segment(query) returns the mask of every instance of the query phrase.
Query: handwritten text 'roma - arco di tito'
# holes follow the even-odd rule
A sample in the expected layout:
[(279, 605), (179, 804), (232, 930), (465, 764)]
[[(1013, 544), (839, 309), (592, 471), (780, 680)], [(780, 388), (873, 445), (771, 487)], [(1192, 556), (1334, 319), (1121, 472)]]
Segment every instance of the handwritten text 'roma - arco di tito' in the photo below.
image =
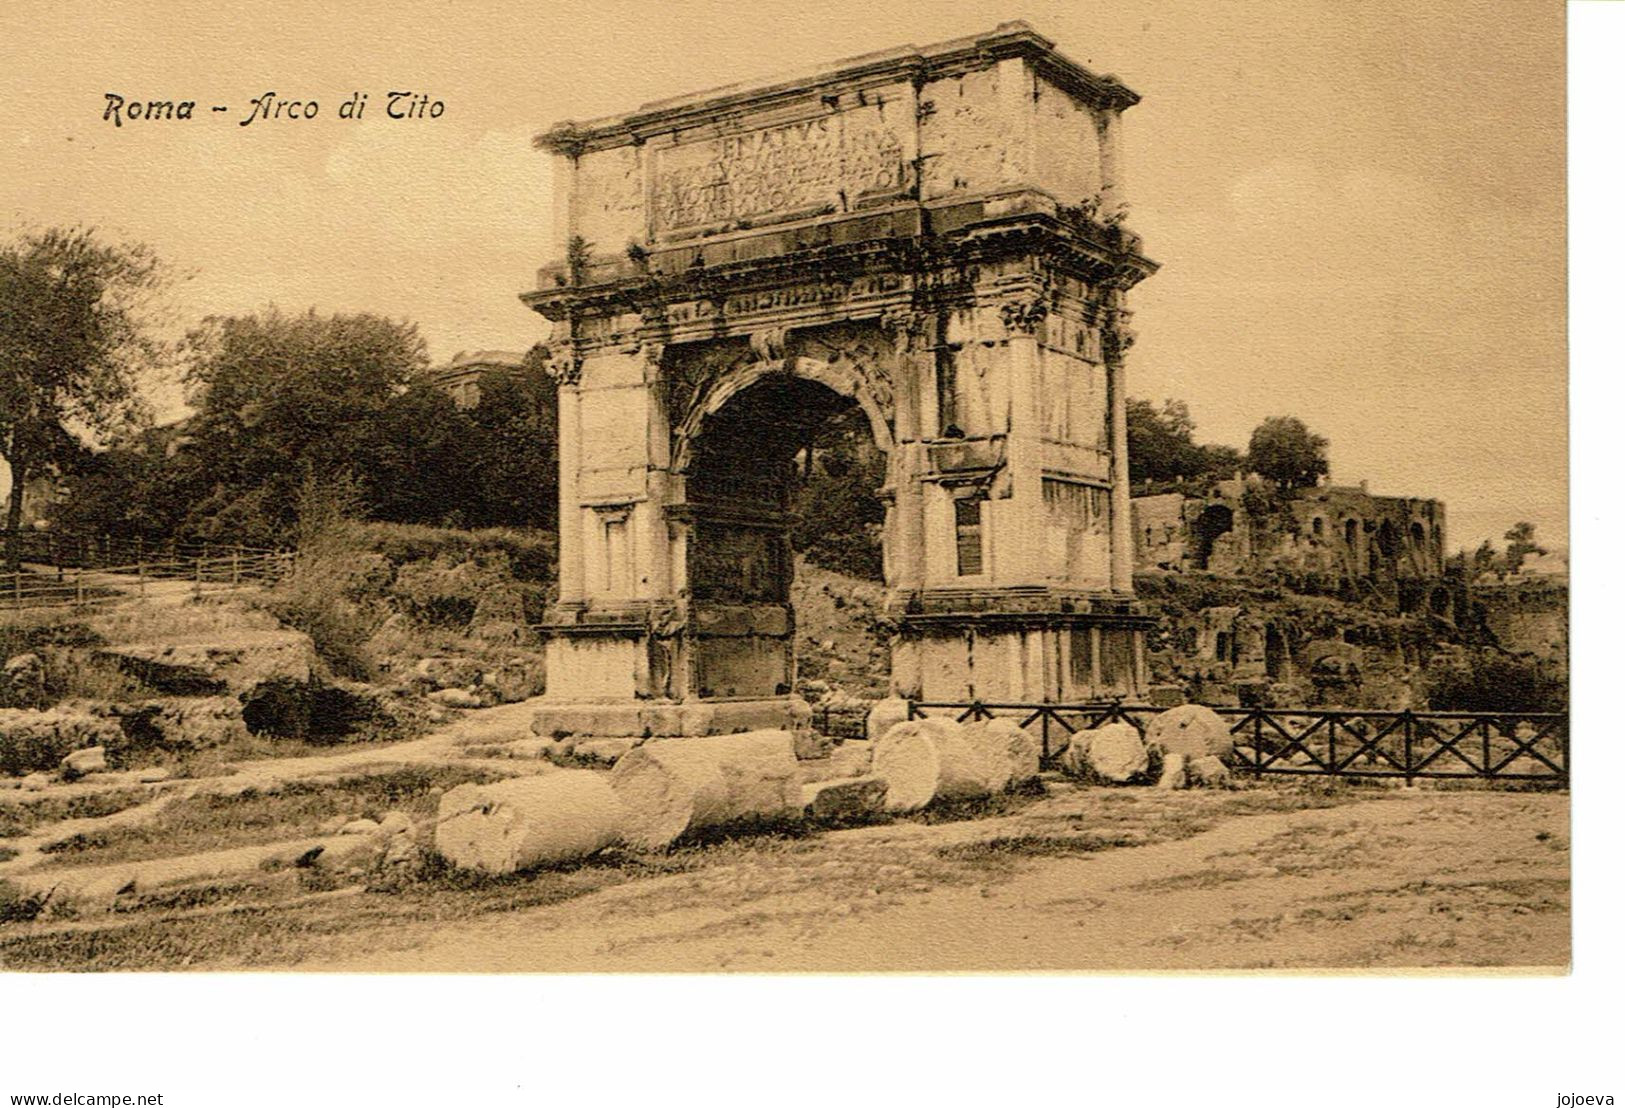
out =
[[(218, 116), (235, 121), (240, 128), (254, 125), (313, 121), (324, 117), (322, 103), (319, 99), (283, 96), (274, 91), (266, 91), (236, 108), (222, 104), (204, 104), (201, 108), (195, 99), (145, 99), (114, 92), (105, 92), (101, 118), (117, 127), (133, 124), (177, 122)], [(447, 112), (445, 102), (427, 93), (392, 90), (380, 97), (378, 106), (369, 113), (370, 92), (355, 91), (339, 103), (335, 113), (327, 113), (326, 117), (352, 121), (376, 118), (401, 121), (439, 119)]]

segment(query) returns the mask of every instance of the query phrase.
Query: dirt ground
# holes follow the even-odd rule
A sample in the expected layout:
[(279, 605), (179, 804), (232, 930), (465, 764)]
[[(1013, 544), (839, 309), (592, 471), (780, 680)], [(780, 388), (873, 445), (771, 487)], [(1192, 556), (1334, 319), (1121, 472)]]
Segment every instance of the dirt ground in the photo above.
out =
[(1519, 967), (1561, 972), (1570, 959), (1568, 802), (1566, 794), (1371, 788), (1270, 780), (1234, 790), (1167, 793), (1151, 789), (1088, 789), (1053, 780), (1041, 797), (1017, 798), (979, 818), (890, 824), (807, 834), (745, 836), (649, 857), (610, 856), (579, 868), (493, 882), (431, 882), (403, 890), (340, 890), (273, 903), (0, 929), (0, 967), (44, 969), (237, 968), (399, 972), (1166, 971)]
[[(617, 889), (557, 907), (536, 909), (436, 936), (417, 949), (309, 964), (307, 968), (415, 970), (748, 971), (1111, 971), (1450, 966), (1564, 967), (1569, 960), (1566, 798), (1485, 793), (1405, 795), (1317, 810), (1242, 816), (1188, 839), (1065, 856), (1047, 855), (1040, 839), (974, 837), (956, 844), (961, 828), (889, 828), (831, 834), (797, 860), (796, 870), (838, 879), (792, 882), (769, 867), (747, 865)], [(958, 845), (962, 859), (985, 858), (986, 878), (890, 889), (854, 888), (847, 872), (878, 846), (905, 868)], [(1066, 817), (1061, 810), (1025, 814), (1023, 822)]]

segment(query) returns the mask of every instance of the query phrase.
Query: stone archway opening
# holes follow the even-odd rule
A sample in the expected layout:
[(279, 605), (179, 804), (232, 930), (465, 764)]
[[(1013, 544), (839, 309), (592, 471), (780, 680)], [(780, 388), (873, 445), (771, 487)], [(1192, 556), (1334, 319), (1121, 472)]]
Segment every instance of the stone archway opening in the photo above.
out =
[(1194, 541), (1194, 558), (1197, 569), (1208, 569), (1215, 541), (1221, 536), (1230, 532), (1234, 525), (1234, 513), (1229, 507), (1221, 505), (1209, 505), (1200, 513), (1192, 529)]
[(703, 699), (788, 695), (796, 685), (796, 614), (794, 600), (797, 556), (812, 553), (819, 563), (851, 576), (881, 579), (884, 508), (875, 492), (885, 480), (886, 457), (871, 433), (868, 414), (858, 398), (797, 371), (793, 363), (776, 372), (752, 372), (742, 387), (728, 389), (690, 429), (682, 471), (691, 521), (686, 559), (692, 632), (693, 690)]
[(1265, 640), (1265, 664), (1267, 676), (1275, 680), (1284, 680), (1290, 676), (1290, 659), (1286, 639), (1279, 627), (1270, 624), (1266, 629)]

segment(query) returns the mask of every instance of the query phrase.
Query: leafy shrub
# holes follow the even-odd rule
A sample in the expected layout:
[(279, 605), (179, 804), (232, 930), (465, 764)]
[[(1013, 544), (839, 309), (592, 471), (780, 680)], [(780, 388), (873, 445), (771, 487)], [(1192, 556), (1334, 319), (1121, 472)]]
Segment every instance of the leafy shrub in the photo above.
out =
[(1429, 706), (1436, 711), (1504, 712), (1565, 712), (1568, 706), (1567, 677), (1549, 663), (1483, 650), (1431, 667), (1425, 677)]
[(502, 528), (463, 530), (416, 525), (367, 522), (351, 522), (345, 527), (345, 542), (350, 548), (379, 554), (396, 566), (445, 558), (455, 561), (501, 554), (505, 559), (513, 580), (549, 586), (555, 579), (557, 538), (550, 532)]

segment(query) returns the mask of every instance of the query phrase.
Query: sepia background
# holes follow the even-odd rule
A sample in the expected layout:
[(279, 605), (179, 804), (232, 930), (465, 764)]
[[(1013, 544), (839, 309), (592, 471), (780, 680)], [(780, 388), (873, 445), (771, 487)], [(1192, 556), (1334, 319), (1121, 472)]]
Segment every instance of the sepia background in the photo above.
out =
[[(1404, 4), (1154, 5), (833, 5), (799, 5), (595, 5), (506, 11), (390, 3), (324, 16), (311, 4), (230, 11), (173, 4), (100, 8), (11, 3), (1, 15), (1, 196), (8, 221), (85, 220), (147, 240), (199, 274), (182, 292), (187, 316), (265, 304), (380, 310), (420, 320), (438, 360), (462, 348), (528, 345), (536, 322), (512, 299), (548, 247), (547, 160), (528, 151), (528, 135), (559, 116), (587, 117), (652, 98), (907, 41), (928, 42), (1022, 16), (1086, 63), (1117, 73), (1148, 97), (1128, 118), (1133, 222), (1165, 269), (1138, 294), (1135, 394), (1188, 397), (1204, 438), (1237, 443), (1266, 411), (1304, 411), (1332, 440), (1334, 475), (1372, 478), (1374, 491), (1425, 491), (1450, 503), (1452, 547), (1473, 544), (1524, 517), (1555, 538), (1565, 520), (1561, 5), (1456, 4), (1441, 12)], [(1441, 1068), (1448, 1035), (1495, 1060), (1494, 1090), (1475, 1103), (1529, 1103), (1602, 1074), (1603, 990), (1617, 964), (1616, 943), (1587, 945), (1579, 914), (1580, 976), (1544, 981), (1490, 982), (1254, 982), (1092, 981), (1089, 1005), (1123, 1026), (1119, 1073), (1092, 1073), (1096, 1090), (1157, 1075), (1134, 1099), (1152, 1105), (1200, 1083), (1205, 1103), (1298, 1103), (1324, 1067), (1317, 1050), (1281, 1051), (1247, 1092), (1211, 1091), (1236, 1049), (1223, 1034), (1187, 1041), (1175, 1067), (1161, 1038), (1141, 1031), (1174, 1010), (1188, 1024), (1220, 1028), (1296, 1021), (1312, 997), (1335, 998), (1349, 1041), (1405, 1012), (1430, 1014), (1435, 1044), (1337, 1078), (1389, 1087), (1388, 1103), (1444, 1102), (1486, 1079), (1464, 1052)], [(357, 1062), (398, 1051), (399, 1024), (376, 1014), (402, 1011), (417, 1025), (423, 985), (377, 981), (364, 1010), (351, 1006), (355, 984), (318, 980), (294, 997), (263, 980), (254, 1002), (192, 1031), (191, 1086), (240, 1089), (240, 1067), (210, 1062), (255, 1039), (279, 1084), (353, 1082), (354, 1090), (452, 1088), (517, 1089), (505, 1076), (536, 1055), (535, 1025), (548, 1022), (557, 1060), (561, 1023), (588, 1029), (570, 1050), (607, 1070), (627, 1061), (619, 1035), (589, 1030), (627, 1016), (661, 1027), (634, 1069), (651, 1087), (706, 1077), (723, 1089), (782, 1082), (783, 1020), (752, 1019), (730, 1048), (753, 1061), (719, 1078), (714, 1053), (693, 1043), (706, 1019), (764, 1009), (748, 983), (684, 982), (655, 996), (601, 982), (435, 982), (437, 1009), (481, 1014), (440, 1023), (434, 1047), (400, 1069)], [(1001, 1089), (1064, 1075), (1048, 1062), (1013, 1073), (998, 1060), (1033, 1045), (1032, 1025), (1064, 1029), (1080, 1017), (1074, 992), (959, 981), (930, 994), (828, 980), (779, 1005), (850, 1026), (864, 1008), (910, 1015), (887, 1031), (894, 1049), (940, 1047), (942, 1029), (1022, 1001), (1024, 1017), (977, 1028), (978, 1053), (955, 1076), (984, 1103), (995, 1064)], [(267, 89), (317, 88), (325, 117), (300, 132), (213, 127), (144, 134), (100, 122), (101, 92), (151, 82), (154, 96), (216, 96), (237, 108)], [(209, 982), (143, 980), (140, 1006), (109, 995), (134, 983), (103, 979), (70, 989), (44, 977), (7, 983), (17, 1011), (52, 1029), (87, 1011), (209, 1013)], [(406, 80), (446, 99), (452, 113), (413, 132), (342, 131), (330, 116), (344, 95)], [(175, 1060), (134, 1036), (102, 1037), (89, 1057), (58, 1035), (50, 1052), (76, 1053), (58, 1072), (150, 1075)], [(861, 1087), (877, 1064), (852, 1031), (826, 1078)], [(347, 1021), (345, 1053), (311, 1048), (311, 1010)], [(1575, 618), (1582, 692), (1586, 662), (1603, 614), (1580, 603)], [(1316, 1085), (1318, 1103), (1370, 1103), (1369, 1093)], [(1518, 1049), (1497, 1053), (1509, 1007), (1541, 1018), (1515, 1021)], [(524, 1085), (556, 1094), (582, 1086), (547, 1077)], [(1294, 1092), (1273, 1098), (1261, 1086), (1297, 1078)], [(294, 1052), (265, 1046), (265, 1035), (300, 1041)], [(522, 1005), (543, 1017), (495, 1018)], [(1604, 750), (1588, 766), (1605, 779)], [(1351, 34), (1380, 47), (1348, 49)]]
[[(1163, 270), (1135, 294), (1139, 342), (1130, 363), (1131, 395), (1188, 400), (1201, 440), (1239, 445), (1265, 415), (1299, 414), (1331, 441), (1332, 482), (1369, 480), (1373, 493), (1441, 498), (1449, 506), (1449, 548), (1472, 547), (1527, 519), (1548, 546), (1565, 548), (1563, 9), (1556, 3), (1259, 0), (1248, 2), (998, 3), (626, 3), (449, 5), (412, 0), (334, 6), (293, 0), (273, 5), (131, 4), (115, 8), (13, 3), (3, 18), (11, 56), (0, 81), (0, 147), (20, 153), (17, 170), (0, 177), (0, 203), (10, 221), (91, 223), (145, 241), (195, 276), (178, 295), (182, 320), (265, 306), (379, 312), (418, 321), (438, 363), (465, 349), (525, 349), (540, 337), (540, 322), (515, 299), (559, 247), (551, 242), (549, 159), (530, 147), (530, 136), (562, 118), (586, 119), (716, 85), (755, 80), (907, 42), (931, 43), (1023, 17), (1087, 67), (1116, 74), (1146, 98), (1126, 117), (1129, 220)], [(189, 122), (104, 122), (104, 92), (135, 99), (197, 99), (202, 115)], [(321, 103), (316, 120), (239, 122), (263, 92)], [(387, 90), (423, 92), (447, 104), (441, 119), (389, 121), (382, 111)], [(339, 104), (358, 90), (371, 93), (362, 122), (339, 120)]]

